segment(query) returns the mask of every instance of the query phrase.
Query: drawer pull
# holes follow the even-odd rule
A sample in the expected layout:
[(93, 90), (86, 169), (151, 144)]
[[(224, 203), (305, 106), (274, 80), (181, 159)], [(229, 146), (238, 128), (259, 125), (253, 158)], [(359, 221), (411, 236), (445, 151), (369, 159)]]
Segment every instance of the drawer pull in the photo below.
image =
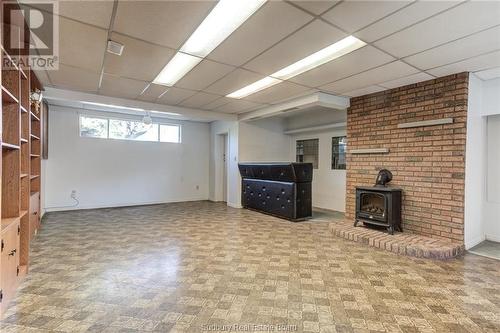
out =
[(13, 249), (8, 255), (10, 256), (14, 256), (17, 251), (17, 249)]
[(37, 215), (38, 212), (36, 211), (32, 214)]

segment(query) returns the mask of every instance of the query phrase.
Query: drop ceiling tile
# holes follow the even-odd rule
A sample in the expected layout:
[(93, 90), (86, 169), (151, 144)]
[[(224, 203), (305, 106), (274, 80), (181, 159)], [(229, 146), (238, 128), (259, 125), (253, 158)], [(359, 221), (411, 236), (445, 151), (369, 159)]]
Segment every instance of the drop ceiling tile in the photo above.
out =
[(189, 90), (173, 87), (172, 87), (168, 89), (166, 93), (161, 96), (158, 100), (159, 103), (171, 105), (175, 105), (188, 98), (196, 93), (196, 91)]
[(182, 45), (195, 30), (212, 9), (217, 2), (211, 1), (119, 1), (114, 26), (114, 31), (157, 44), (177, 49)]
[(169, 89), (168, 87), (161, 85), (159, 85), (152, 83), (148, 85), (147, 84), (147, 89), (137, 98), (140, 100), (150, 102), (154, 102), (164, 93)]
[(213, 94), (211, 94), (203, 92), (199, 92), (183, 101), (178, 105), (191, 108), (205, 108), (206, 106), (207, 105), (215, 100), (220, 98), (221, 96)]
[(427, 72), (438, 77), (449, 75), (462, 72), (474, 72), (500, 66), (500, 51), (497, 51), (484, 55), (479, 56), (440, 67), (432, 69)]
[(339, 1), (328, 0), (324, 0), (318, 1), (310, 0), (308, 1), (292, 1), (293, 3), (306, 10), (316, 15), (317, 15), (321, 14), (331, 7), (339, 2)]
[(248, 63), (243, 66), (247, 68), (263, 74), (269, 75), (334, 43), (347, 36), (347, 35), (338, 29), (320, 20), (315, 20), (306, 26), (285, 39)]
[(208, 56), (208, 58), (224, 63), (239, 66), (251, 59), (314, 18), (312, 16), (297, 8), (284, 2), (278, 1), (269, 1), (264, 5), (213, 51)]
[(230, 102), (234, 101), (234, 99), (225, 97), (220, 97), (220, 98), (213, 101), (204, 106), (204, 109), (211, 110), (218, 108)]
[(363, 88), (344, 93), (343, 95), (349, 96), (350, 97), (354, 97), (366, 95), (386, 90), (385, 88), (379, 86), (373, 85), (374, 86), (370, 86)]
[[(94, 1), (86, 0), (84, 1), (57, 1), (58, 5), (58, 14), (61, 16), (99, 27), (107, 29), (109, 28), (113, 5), (113, 1)], [(43, 11), (46, 7), (40, 5), (43, 3), (39, 3), (28, 0), (23, 0), (18, 2), (20, 2), (22, 8), (25, 7), (37, 8)]]
[(91, 72), (80, 68), (69, 66), (63, 64), (59, 64), (59, 70), (53, 70), (47, 72), (50, 77), (50, 79), (54, 86), (62, 89), (66, 89), (86, 92), (93, 93), (97, 93), (100, 75), (95, 72)]
[(246, 100), (259, 103), (268, 104), (274, 103), (290, 98), (294, 97), (306, 91), (310, 91), (311, 89), (306, 87), (289, 82), (285, 81), (273, 86), (248, 96), (243, 99)]
[(500, 26), (499, 26), (472, 35), (437, 47), (427, 51), (405, 58), (405, 61), (423, 70), (438, 67), (489, 52), (500, 49)]
[(218, 63), (213, 61), (207, 60), (206, 59), (202, 61), (179, 81), (174, 86), (195, 90), (202, 90), (208, 86), (212, 83), (221, 78), (227, 74), (235, 69), (235, 67)]
[(290, 81), (295, 82), (312, 87), (317, 87), (325, 84), (334, 81), (350, 76), (395, 60), (396, 59), (380, 51), (373, 47), (368, 45), (316, 68), (290, 79)]
[(500, 2), (496, 1), (471, 1), (457, 6), (447, 11), (378, 41), (374, 44), (382, 49), (398, 57), (403, 57), (411, 55), (453, 40), (479, 31), (500, 24)]
[(59, 1), (59, 14), (62, 16), (101, 27), (107, 29), (109, 28), (110, 21), (112, 13), (113, 5), (113, 1)]
[(258, 80), (262, 79), (264, 76), (242, 69), (237, 69), (218, 81), (214, 83), (203, 91), (221, 95), (226, 95), (239, 89)]
[(416, 69), (400, 61), (394, 61), (394, 62), (381, 66), (359, 74), (337, 81), (328, 84), (321, 87), (320, 88), (327, 91), (337, 93), (344, 93), (363, 88), (380, 83), (404, 77), (413, 74), (418, 71)]
[(111, 53), (107, 53), (104, 67), (105, 72), (119, 76), (147, 81), (152, 81), (174, 55), (175, 51), (169, 48), (151, 44), (137, 39), (128, 37), (117, 33), (113, 33), (111, 39), (124, 45), (123, 54), (119, 56)]
[(93, 72), (100, 72), (106, 47), (107, 35), (107, 31), (103, 29), (98, 28), (60, 17), (59, 24), (59, 42), (60, 48), (59, 53), (60, 59), (60, 63), (89, 70)]
[(406, 7), (355, 33), (354, 35), (366, 42), (372, 42), (411, 25), (456, 5), (462, 1), (417, 1)]
[(418, 72), (420, 73), (413, 74), (406, 77), (399, 78), (394, 80), (384, 82), (377, 84), (380, 86), (391, 89), (424, 81), (434, 79), (434, 77), (430, 75), (423, 72)]
[(105, 73), (99, 90), (99, 94), (103, 95), (116, 97), (123, 98), (134, 99), (138, 97), (141, 93), (146, 85), (146, 82), (137, 80), (119, 77), (108, 74)]
[(498, 67), (494, 68), (480, 71), (473, 73), (476, 75), (481, 79), (486, 81), (487, 80), (495, 79), (500, 77), (500, 67)]
[(234, 100), (217, 108), (214, 111), (226, 113), (241, 113), (256, 109), (264, 105), (248, 101), (242, 100)]
[(344, 1), (327, 12), (322, 15), (323, 18), (350, 33), (354, 32), (378, 20), (411, 3), (411, 1)]

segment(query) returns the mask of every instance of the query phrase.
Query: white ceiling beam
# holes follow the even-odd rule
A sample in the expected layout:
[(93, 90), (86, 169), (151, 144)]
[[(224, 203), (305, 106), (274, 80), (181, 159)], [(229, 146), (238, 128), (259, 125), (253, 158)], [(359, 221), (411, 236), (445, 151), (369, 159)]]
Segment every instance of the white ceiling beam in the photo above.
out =
[(318, 92), (313, 94), (293, 99), (288, 101), (249, 112), (238, 115), (238, 120), (243, 121), (271, 117), (281, 113), (285, 113), (289, 111), (295, 111), (298, 109), (303, 109), (318, 105), (334, 109), (341, 110), (347, 109), (350, 105), (350, 101), (349, 97), (333, 95), (321, 92)]
[[(154, 111), (180, 114), (175, 119), (209, 122), (220, 120), (234, 121), (238, 119), (236, 115), (204, 110), (181, 107), (147, 102), (107, 96), (61, 89), (46, 87), (44, 93), (44, 97), (48, 100), (49, 104), (53, 101), (73, 102), (77, 104), (82, 103), (96, 103), (110, 105), (122, 106), (128, 108), (134, 108), (143, 109), (147, 111)], [(109, 108), (103, 108), (103, 111), (109, 111)]]

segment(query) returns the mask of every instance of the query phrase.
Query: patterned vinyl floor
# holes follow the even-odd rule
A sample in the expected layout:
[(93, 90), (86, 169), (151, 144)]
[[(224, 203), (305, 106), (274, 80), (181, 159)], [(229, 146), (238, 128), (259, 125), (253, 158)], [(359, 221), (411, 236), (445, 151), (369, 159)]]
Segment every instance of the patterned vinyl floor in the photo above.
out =
[(31, 271), (20, 288), (17, 298), (5, 315), (0, 328), (1, 333), (17, 332), (300, 332), (500, 332), (500, 261), (469, 254), (462, 258), (449, 261), (431, 261), (399, 256), (334, 237), (328, 231), (328, 223), (320, 222), (293, 223), (246, 210), (235, 209), (209, 202), (192, 202), (150, 206), (51, 213), (44, 220), (43, 228), (33, 244)]

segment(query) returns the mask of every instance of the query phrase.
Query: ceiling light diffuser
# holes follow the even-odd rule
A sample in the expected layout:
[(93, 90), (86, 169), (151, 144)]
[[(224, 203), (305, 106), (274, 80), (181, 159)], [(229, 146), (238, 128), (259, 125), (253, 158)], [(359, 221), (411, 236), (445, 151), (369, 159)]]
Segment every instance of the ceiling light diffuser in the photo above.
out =
[(169, 86), (172, 86), (200, 62), (205, 57), (223, 41), (264, 4), (267, 0), (220, 0), (217, 4), (189, 38), (171, 60), (167, 64), (153, 81), (153, 83)]
[(163, 85), (172, 86), (200, 62), (202, 58), (197, 57), (187, 54), (181, 52), (177, 52), (171, 60), (167, 64), (154, 80), (153, 83)]
[(341, 40), (310, 55), (276, 72), (265, 78), (238, 90), (226, 96), (232, 98), (242, 98), (264, 89), (317, 67), (342, 56), (362, 47), (366, 45), (366, 43), (353, 36), (349, 36)]
[(349, 36), (302, 59), (270, 75), (273, 77), (285, 80), (305, 72), (340, 57), (366, 45), (366, 43), (353, 36)]
[(201, 57), (205, 57), (223, 41), (244, 22), (267, 1), (265, 0), (220, 0), (210, 13), (198, 27), (182, 47), (180, 51)]
[(270, 87), (283, 81), (272, 77), (268, 76), (247, 86), (236, 91), (228, 95), (227, 96), (227, 97), (239, 99), (247, 96), (259, 91)]

